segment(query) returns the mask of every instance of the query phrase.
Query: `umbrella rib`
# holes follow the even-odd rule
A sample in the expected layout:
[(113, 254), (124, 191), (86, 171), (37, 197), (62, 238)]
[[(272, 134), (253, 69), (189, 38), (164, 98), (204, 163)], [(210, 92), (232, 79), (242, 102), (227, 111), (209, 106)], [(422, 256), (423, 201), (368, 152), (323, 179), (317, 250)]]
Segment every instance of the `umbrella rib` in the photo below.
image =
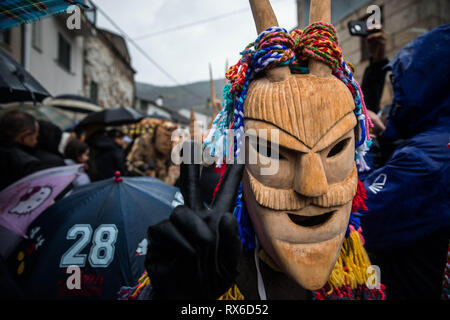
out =
[[(169, 205), (171, 205), (171, 202), (163, 197), (166, 195), (168, 194), (166, 193), (161, 192), (157, 189), (152, 189), (152, 194), (162, 197), (164, 198), (162, 199)], [(145, 187), (134, 184), (135, 185), (130, 185), (130, 187), (135, 188), (135, 189), (147, 194), (149, 194), (149, 192), (150, 190), (145, 189)], [(154, 178), (156, 179), (155, 182), (160, 183), (162, 184), (163, 183), (159, 181), (161, 180)]]

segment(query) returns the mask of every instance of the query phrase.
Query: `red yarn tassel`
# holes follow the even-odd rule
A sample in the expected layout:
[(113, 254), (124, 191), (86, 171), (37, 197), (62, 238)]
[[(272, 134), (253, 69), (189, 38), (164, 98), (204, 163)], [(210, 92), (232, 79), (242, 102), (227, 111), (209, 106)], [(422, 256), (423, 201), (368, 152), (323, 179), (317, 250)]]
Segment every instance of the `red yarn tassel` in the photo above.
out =
[(215, 172), (220, 174), (221, 176), (221, 177), (215, 188), (213, 195), (213, 199), (214, 199), (221, 183), (225, 173), (227, 166), (227, 164), (225, 163), (223, 163), (220, 168), (216, 167), (214, 168)]
[(368, 209), (365, 204), (365, 200), (367, 199), (367, 194), (363, 184), (360, 180), (358, 180), (357, 191), (352, 203), (352, 212), (357, 212), (361, 210), (367, 211)]

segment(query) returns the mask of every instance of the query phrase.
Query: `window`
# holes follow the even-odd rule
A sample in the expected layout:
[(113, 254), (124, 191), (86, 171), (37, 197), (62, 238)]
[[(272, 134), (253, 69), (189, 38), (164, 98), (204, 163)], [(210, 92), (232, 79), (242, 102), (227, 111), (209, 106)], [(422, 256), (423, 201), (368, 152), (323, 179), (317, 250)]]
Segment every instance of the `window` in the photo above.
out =
[(91, 80), (90, 89), (90, 96), (91, 100), (92, 100), (96, 103), (98, 103), (98, 86), (96, 82), (92, 81)]
[(71, 46), (69, 42), (65, 40), (63, 36), (60, 34), (58, 34), (58, 62), (61, 66), (62, 67), (69, 72), (70, 72), (71, 62)]
[(11, 43), (11, 31), (9, 28), (8, 30), (2, 31), (0, 33), (0, 44), (5, 44), (9, 46)]
[(38, 21), (32, 24), (32, 46), (39, 51), (41, 51), (42, 46), (41, 39), (41, 23)]

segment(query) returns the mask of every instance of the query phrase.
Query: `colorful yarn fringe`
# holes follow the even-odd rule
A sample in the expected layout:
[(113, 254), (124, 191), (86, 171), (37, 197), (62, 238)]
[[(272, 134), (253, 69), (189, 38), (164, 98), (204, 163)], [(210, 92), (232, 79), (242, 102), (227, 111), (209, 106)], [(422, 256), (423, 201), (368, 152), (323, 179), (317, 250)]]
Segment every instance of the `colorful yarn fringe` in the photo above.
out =
[(315, 300), (343, 299), (362, 300), (385, 300), (385, 286), (380, 283), (378, 288), (369, 289), (366, 284), (369, 278), (368, 269), (371, 265), (369, 258), (365, 250), (359, 233), (352, 229), (349, 235), (344, 240), (341, 252), (325, 287), (312, 293)]
[(358, 180), (357, 190), (352, 202), (352, 212), (354, 212), (367, 211), (368, 209), (365, 204), (365, 200), (367, 199), (367, 193), (362, 182)]
[(380, 284), (380, 289), (370, 289), (364, 285), (357, 286), (354, 290), (349, 286), (345, 286), (341, 288), (332, 290), (334, 291), (328, 293), (329, 286), (327, 283), (327, 286), (321, 290), (313, 292), (313, 300), (386, 300), (385, 287), (383, 284)]
[[(121, 287), (119, 294), (119, 300), (137, 300), (143, 289), (150, 285), (150, 279), (146, 270), (143, 275), (139, 279), (138, 284), (134, 287)], [(244, 296), (240, 291), (237, 285), (234, 285), (226, 291), (224, 294), (216, 300), (244, 300)]]
[(139, 296), (143, 289), (150, 285), (150, 279), (149, 279), (147, 271), (145, 271), (139, 279), (137, 285), (133, 287), (121, 287), (120, 291), (119, 292), (119, 300), (136, 300)]
[(244, 300), (244, 296), (243, 295), (240, 291), (237, 285), (233, 285), (229, 290), (216, 300)]
[[(333, 74), (347, 86), (353, 95), (355, 106), (355, 112), (359, 125), (359, 135), (356, 145), (355, 158), (360, 171), (366, 171), (370, 169), (365, 161), (364, 157), (371, 145), (369, 129), (373, 125), (368, 116), (361, 89), (354, 77), (351, 69), (342, 58), (342, 52), (339, 47), (335, 29), (332, 25), (321, 22), (316, 22), (307, 27), (304, 31), (294, 30), (290, 35), (285, 29), (278, 27), (271, 27), (260, 34), (254, 43), (250, 43), (241, 53), (242, 57), (236, 65), (230, 67), (225, 76), (230, 81), (224, 88), (224, 98), (223, 109), (214, 120), (209, 134), (205, 140), (205, 147), (211, 145), (211, 155), (217, 157), (217, 165), (220, 166), (225, 158), (231, 161), (233, 150), (235, 158), (239, 156), (242, 137), (244, 133), (243, 113), (243, 107), (249, 85), (257, 73), (279, 66), (289, 65), (292, 70), (301, 70), (302, 74), (306, 68), (302, 66), (307, 59), (314, 59), (326, 64), (332, 69)], [(235, 134), (233, 139), (233, 130)]]
[(335, 29), (331, 24), (327, 24), (320, 22), (316, 22), (307, 27), (303, 32), (300, 30), (295, 30), (290, 34), (294, 39), (296, 56), (302, 61), (304, 61), (310, 58), (321, 62), (329, 66), (333, 69), (339, 69), (342, 58), (342, 53), (339, 47)]
[(242, 242), (244, 251), (248, 251), (256, 248), (255, 237), (255, 233), (249, 216), (248, 215), (247, 210), (245, 204), (242, 200), (242, 183), (239, 188), (238, 194), (235, 205), (234, 209), (233, 214), (238, 222), (238, 230), (241, 241)]

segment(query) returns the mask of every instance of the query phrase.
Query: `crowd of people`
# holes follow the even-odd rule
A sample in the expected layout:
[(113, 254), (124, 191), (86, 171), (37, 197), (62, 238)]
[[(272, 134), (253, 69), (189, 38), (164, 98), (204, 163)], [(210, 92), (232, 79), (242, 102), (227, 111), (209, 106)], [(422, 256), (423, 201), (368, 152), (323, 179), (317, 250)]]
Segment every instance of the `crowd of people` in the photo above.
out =
[[(450, 70), (447, 57), (450, 52), (450, 25), (443, 25), (404, 47), (390, 63), (384, 53), (386, 37), (382, 32), (371, 35), (367, 40), (372, 57), (363, 77), (362, 88), (371, 119), (374, 125), (371, 131), (373, 146), (367, 155), (368, 169), (359, 176), (366, 190), (365, 212), (360, 217), (366, 248), (373, 264), (380, 267), (382, 280), (391, 299), (409, 299), (413, 298), (438, 299), (443, 297), (443, 279), (448, 257), (450, 226), (450, 192), (448, 184), (450, 177), (450, 93), (448, 89)], [(80, 174), (72, 183), (74, 187), (113, 177), (117, 170), (124, 176), (146, 176), (155, 177), (170, 185), (180, 186), (180, 168), (171, 162), (171, 153), (175, 142), (170, 138), (178, 126), (169, 121), (159, 121), (151, 131), (131, 140), (123, 131), (117, 128), (106, 130), (105, 126), (97, 125), (77, 129), (71, 133), (63, 133), (55, 124), (37, 120), (25, 112), (13, 111), (4, 115), (0, 121), (0, 168), (1, 172), (0, 191), (22, 178), (34, 172), (52, 167), (76, 164), (82, 164)], [(380, 106), (381, 95), (385, 84), (386, 75), (390, 70), (394, 96), (392, 105)], [(215, 179), (201, 196), (212, 200), (215, 185), (219, 181)]]
[(83, 128), (78, 128), (73, 132), (64, 132), (56, 125), (50, 122), (36, 119), (30, 114), (20, 111), (11, 111), (2, 116), (0, 128), (0, 145), (2, 178), (0, 188), (1, 190), (33, 172), (53, 167), (77, 164), (82, 164), (79, 177), (73, 182), (73, 186), (78, 186), (112, 177), (117, 170), (124, 176), (147, 176), (156, 177), (171, 185), (175, 184), (179, 174), (177, 167), (171, 163), (170, 155), (172, 148), (171, 133), (179, 126), (169, 121), (159, 121), (154, 130), (132, 140), (119, 128), (112, 128), (106, 131), (104, 126), (94, 126)]

